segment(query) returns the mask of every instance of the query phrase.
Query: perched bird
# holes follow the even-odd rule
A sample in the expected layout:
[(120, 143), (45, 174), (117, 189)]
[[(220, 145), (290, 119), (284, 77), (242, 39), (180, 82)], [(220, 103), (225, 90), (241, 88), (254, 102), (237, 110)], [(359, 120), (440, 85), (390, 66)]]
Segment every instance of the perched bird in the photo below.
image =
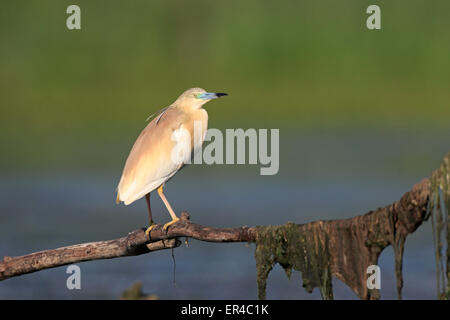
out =
[[(209, 101), (228, 94), (222, 93), (210, 93), (201, 88), (191, 88), (181, 94), (175, 102), (160, 111), (141, 133), (134, 144), (126, 161), (120, 181), (117, 188), (117, 203), (124, 202), (125, 206), (145, 196), (147, 205), (149, 220), (149, 226), (146, 232), (147, 236), (155, 225), (152, 218), (150, 199), (150, 193), (156, 189), (171, 216), (172, 220), (164, 225), (164, 230), (179, 220), (165, 196), (163, 192), (164, 185), (176, 172), (180, 170), (191, 157), (194, 148), (202, 145), (206, 134), (208, 118), (208, 113), (201, 107)], [(201, 134), (194, 134), (194, 126), (200, 124)]]

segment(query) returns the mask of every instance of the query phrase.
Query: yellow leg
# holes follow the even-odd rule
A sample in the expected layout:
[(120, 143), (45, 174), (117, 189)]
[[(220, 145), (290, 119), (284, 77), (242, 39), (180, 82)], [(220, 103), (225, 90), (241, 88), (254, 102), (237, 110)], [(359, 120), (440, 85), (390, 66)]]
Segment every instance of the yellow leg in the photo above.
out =
[(173, 210), (165, 196), (163, 192), (163, 185), (161, 185), (157, 190), (159, 195), (163, 201), (165, 205), (171, 216), (172, 220), (164, 225), (162, 229), (167, 230), (168, 227), (173, 224), (180, 220), (176, 215)]

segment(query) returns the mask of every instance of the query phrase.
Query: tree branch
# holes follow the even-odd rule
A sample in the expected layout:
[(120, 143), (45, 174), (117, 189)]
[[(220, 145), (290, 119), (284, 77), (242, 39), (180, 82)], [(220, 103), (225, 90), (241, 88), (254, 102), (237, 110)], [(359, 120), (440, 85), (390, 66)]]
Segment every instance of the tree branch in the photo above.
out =
[(86, 261), (105, 259), (139, 255), (159, 250), (178, 247), (181, 243), (177, 238), (156, 241), (148, 243), (140, 241), (135, 241), (136, 235), (140, 235), (144, 231), (140, 230), (136, 230), (125, 237), (113, 240), (84, 243), (50, 250), (41, 251), (22, 256), (14, 257), (5, 256), (2, 262), (0, 262), (0, 281), (13, 277), (46, 269)]
[[(430, 179), (426, 178), (417, 184), (399, 200), (390, 205), (350, 219), (319, 221), (297, 225), (290, 223), (284, 226), (266, 227), (216, 228), (196, 224), (191, 222), (187, 213), (183, 212), (180, 221), (173, 225), (165, 232), (160, 224), (152, 230), (148, 241), (144, 228), (130, 232), (128, 236), (113, 240), (93, 242), (42, 251), (18, 257), (5, 257), (0, 263), (0, 280), (59, 266), (86, 261), (138, 255), (158, 250), (178, 247), (180, 244), (179, 237), (187, 237), (203, 241), (216, 242), (255, 242), (259, 251), (267, 247), (268, 232), (262, 233), (268, 229), (286, 235), (286, 226), (295, 226), (298, 233), (307, 237), (305, 241), (313, 243), (315, 259), (326, 257), (326, 266), (332, 275), (343, 281), (362, 299), (372, 299), (380, 297), (378, 290), (368, 290), (366, 284), (366, 267), (376, 263), (381, 252), (387, 245), (393, 245), (396, 256), (396, 272), (401, 275), (401, 256), (406, 236), (415, 231), (426, 218), (427, 206), (430, 193)], [(257, 263), (280, 264), (305, 272), (301, 267), (292, 266), (285, 256), (278, 259), (273, 251), (273, 260), (265, 261), (257, 258)], [(265, 290), (265, 280), (272, 266), (261, 271), (258, 267), (258, 286)], [(400, 280), (398, 286), (400, 294), (402, 284)], [(266, 295), (260, 292), (260, 299)], [(298, 247), (298, 242), (291, 244)]]
[(102, 241), (85, 243), (32, 253), (24, 256), (12, 257), (5, 256), (0, 263), (0, 281), (13, 277), (46, 269), (80, 262), (139, 255), (155, 251), (177, 247), (182, 243), (176, 238), (181, 237), (188, 237), (204, 241), (217, 242), (252, 242), (255, 238), (255, 228), (215, 228), (198, 225), (190, 222), (188, 213), (182, 212), (181, 219), (177, 224), (171, 226), (167, 232), (163, 230), (162, 225), (157, 225), (151, 232), (149, 241), (145, 233), (145, 228), (132, 231), (125, 237), (107, 241)]

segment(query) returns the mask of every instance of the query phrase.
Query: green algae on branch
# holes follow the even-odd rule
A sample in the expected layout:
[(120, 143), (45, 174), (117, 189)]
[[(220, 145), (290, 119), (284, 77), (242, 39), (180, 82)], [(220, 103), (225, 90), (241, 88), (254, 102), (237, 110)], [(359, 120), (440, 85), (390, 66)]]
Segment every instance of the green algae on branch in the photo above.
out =
[(434, 172), (431, 178), (431, 185), (430, 198), (427, 215), (431, 215), (434, 242), (435, 248), (436, 266), (437, 294), (439, 299), (450, 299), (450, 250), (449, 246), (450, 242), (450, 221), (449, 217), (450, 211), (450, 152), (445, 158), (439, 169)]
[[(368, 267), (376, 265), (381, 252), (390, 244), (394, 249), (398, 296), (400, 300), (403, 285), (402, 264), (405, 241), (407, 236), (412, 233), (427, 219), (430, 204), (446, 214), (438, 221), (445, 221), (447, 228), (447, 243), (449, 238), (448, 212), (449, 204), (449, 153), (440, 169), (434, 173), (432, 179), (426, 178), (415, 185), (397, 201), (385, 207), (348, 219), (312, 222), (305, 224), (290, 223), (280, 226), (257, 226), (255, 239), (256, 245), (255, 255), (257, 271), (258, 297), (263, 300), (266, 296), (266, 280), (276, 262), (282, 266), (289, 278), (293, 269), (302, 273), (303, 285), (309, 293), (317, 286), (324, 299), (333, 299), (332, 276), (336, 277), (350, 287), (360, 299), (380, 299), (380, 290), (367, 288)], [(447, 244), (447, 269), (446, 281), (448, 298), (449, 259), (449, 248)], [(443, 222), (437, 222), (439, 230), (443, 230)], [(444, 265), (439, 255), (439, 264)], [(429, 196), (432, 189), (434, 197)], [(438, 248), (442, 247), (438, 241)]]
[(255, 255), (257, 267), (258, 295), (259, 299), (265, 299), (266, 293), (266, 281), (269, 273), (277, 262), (283, 267), (289, 278), (293, 269), (302, 272), (303, 287), (311, 293), (315, 287), (319, 287), (323, 298), (326, 299), (333, 299), (331, 279), (331, 273), (329, 269), (329, 257), (326, 246), (323, 245), (319, 236), (314, 232), (303, 232), (302, 227), (291, 222), (281, 226), (266, 226), (257, 228), (256, 248)]

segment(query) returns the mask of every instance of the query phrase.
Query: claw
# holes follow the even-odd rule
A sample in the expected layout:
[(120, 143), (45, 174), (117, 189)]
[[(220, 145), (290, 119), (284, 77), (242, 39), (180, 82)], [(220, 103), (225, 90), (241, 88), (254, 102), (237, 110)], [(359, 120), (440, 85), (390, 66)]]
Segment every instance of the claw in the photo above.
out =
[(167, 223), (163, 226), (163, 230), (167, 230), (168, 227), (173, 224), (179, 221), (180, 219), (177, 217), (171, 221)]
[(146, 235), (149, 240), (150, 240), (150, 233), (153, 228), (157, 226), (157, 224), (153, 224), (149, 226), (145, 232)]

